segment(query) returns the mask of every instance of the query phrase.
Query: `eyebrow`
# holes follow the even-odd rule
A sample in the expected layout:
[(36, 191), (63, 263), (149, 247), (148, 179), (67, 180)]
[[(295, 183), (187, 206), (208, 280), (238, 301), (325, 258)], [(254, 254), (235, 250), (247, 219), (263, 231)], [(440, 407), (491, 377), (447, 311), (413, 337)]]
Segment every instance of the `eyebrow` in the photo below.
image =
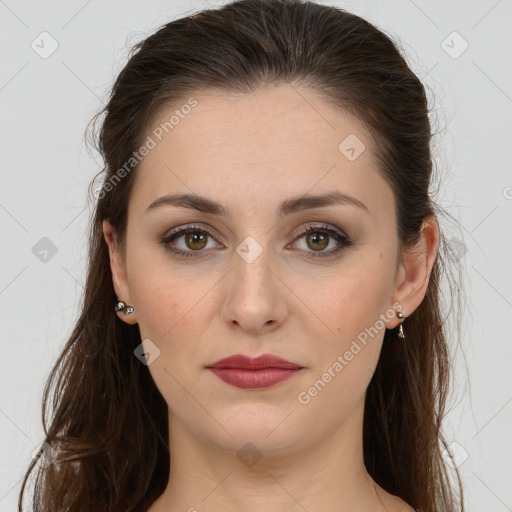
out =
[[(322, 195), (305, 195), (285, 200), (281, 202), (276, 211), (276, 216), (281, 217), (293, 213), (305, 210), (335, 205), (349, 205), (357, 207), (369, 213), (368, 208), (361, 201), (354, 197), (337, 191), (333, 191)], [(221, 216), (230, 217), (232, 213), (230, 209), (212, 200), (202, 196), (194, 194), (174, 194), (160, 197), (151, 203), (146, 210), (145, 213), (163, 206), (174, 206), (183, 207), (196, 210), (205, 213)]]

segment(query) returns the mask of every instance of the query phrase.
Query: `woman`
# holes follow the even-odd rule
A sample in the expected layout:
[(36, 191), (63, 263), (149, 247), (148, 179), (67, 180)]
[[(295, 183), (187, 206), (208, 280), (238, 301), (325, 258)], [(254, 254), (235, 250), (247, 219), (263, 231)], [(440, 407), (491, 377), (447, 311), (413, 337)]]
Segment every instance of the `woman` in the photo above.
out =
[[(449, 375), (447, 342), (439, 299), (440, 278), (446, 269), (437, 207), (429, 193), (432, 167), (428, 110), (424, 88), (390, 39), (367, 21), (340, 9), (298, 0), (241, 0), (168, 23), (136, 47), (116, 81), (102, 121), (98, 144), (106, 163), (91, 230), (89, 270), (81, 316), (46, 386), (44, 408), (53, 385), (53, 409), (31, 508), (35, 511), (303, 511), (394, 512), (464, 510), (460, 485), (460, 503), (455, 499), (441, 453), (447, 447), (440, 430)], [(20, 512), (25, 486), (36, 461), (29, 467), (20, 495)]]

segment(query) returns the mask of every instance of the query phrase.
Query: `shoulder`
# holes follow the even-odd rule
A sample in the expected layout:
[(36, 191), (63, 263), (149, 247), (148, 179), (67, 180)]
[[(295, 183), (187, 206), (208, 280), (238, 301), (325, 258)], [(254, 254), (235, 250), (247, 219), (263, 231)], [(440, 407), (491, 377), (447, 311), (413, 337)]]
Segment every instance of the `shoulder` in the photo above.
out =
[(394, 498), (398, 498), (397, 499), (396, 503), (391, 506), (391, 508), (389, 508), (389, 512), (418, 512), (404, 501), (397, 497)]
[(419, 512), (414, 509), (401, 498), (395, 495), (393, 495), (384, 490), (382, 487), (378, 486), (379, 491), (379, 495), (384, 505), (389, 512)]
[(404, 501), (400, 500), (394, 508), (388, 509), (392, 512), (418, 512)]

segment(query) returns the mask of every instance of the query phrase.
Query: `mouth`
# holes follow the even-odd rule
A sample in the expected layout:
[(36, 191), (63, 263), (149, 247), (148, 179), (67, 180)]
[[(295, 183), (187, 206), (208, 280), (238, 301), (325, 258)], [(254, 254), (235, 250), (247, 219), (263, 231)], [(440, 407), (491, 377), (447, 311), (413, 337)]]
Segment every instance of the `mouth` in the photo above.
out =
[(243, 389), (261, 389), (271, 387), (289, 379), (298, 374), (305, 368), (300, 365), (270, 354), (265, 354), (256, 358), (252, 358), (239, 354), (222, 359), (211, 365), (205, 366), (224, 382), (233, 386)]
[(286, 369), (272, 367), (263, 369), (253, 370), (234, 368), (210, 368), (212, 372), (224, 382), (233, 386), (243, 389), (261, 389), (270, 387), (287, 380), (301, 372), (302, 369)]

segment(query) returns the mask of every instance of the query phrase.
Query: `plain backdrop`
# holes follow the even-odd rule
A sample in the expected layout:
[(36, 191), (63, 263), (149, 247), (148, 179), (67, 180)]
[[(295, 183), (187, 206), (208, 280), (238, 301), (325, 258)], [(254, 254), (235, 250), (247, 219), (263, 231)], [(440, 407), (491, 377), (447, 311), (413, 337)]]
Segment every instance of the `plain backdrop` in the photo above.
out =
[[(83, 142), (87, 122), (101, 108), (111, 84), (126, 61), (128, 49), (164, 23), (197, 10), (226, 3), (212, 0), (122, 1), (91, 0), (62, 2), (0, 0), (0, 170), (0, 216), (1, 232), (0, 289), (1, 370), (0, 377), (0, 512), (15, 511), (22, 477), (32, 455), (42, 441), (41, 400), (44, 383), (75, 322), (84, 283), (88, 219), (87, 186), (102, 164), (98, 154), (89, 154)], [(510, 50), (512, 46), (512, 1), (473, 1), (377, 1), (328, 2), (363, 16), (393, 37), (404, 50), (409, 63), (428, 89), (434, 118), (434, 156), (443, 180), (438, 200), (460, 224), (460, 229), (446, 232), (464, 275), (467, 303), (461, 335), (463, 351), (456, 358), (456, 371), (449, 413), (444, 426), (445, 437), (454, 450), (464, 482), (468, 511), (512, 511), (512, 260), (512, 80)]]

